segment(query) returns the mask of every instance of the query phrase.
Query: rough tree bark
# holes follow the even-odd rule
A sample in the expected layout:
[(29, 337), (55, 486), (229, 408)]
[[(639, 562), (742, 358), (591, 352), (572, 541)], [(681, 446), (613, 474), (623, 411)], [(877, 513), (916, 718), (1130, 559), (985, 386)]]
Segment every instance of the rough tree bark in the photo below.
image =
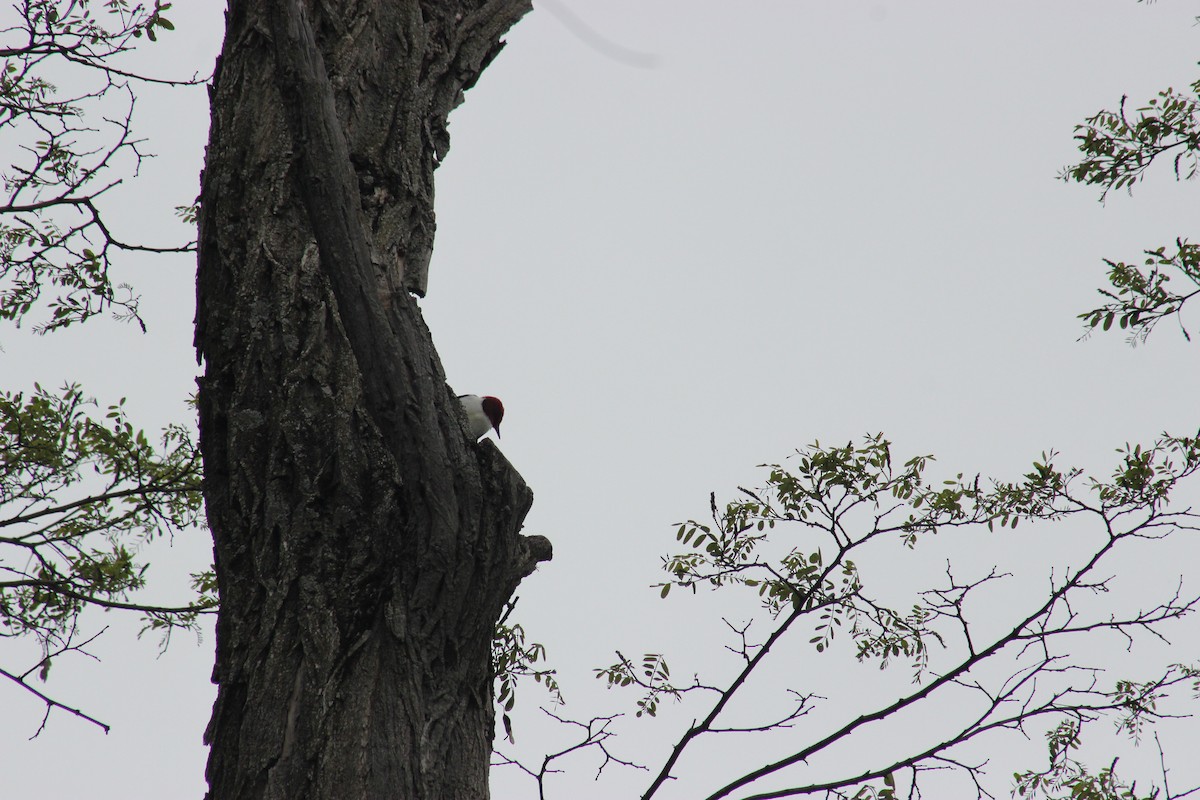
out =
[(497, 618), (518, 582), (551, 554), (546, 539), (518, 535), (533, 495), (495, 446), (467, 441), (459, 410), (411, 292), (423, 293), (433, 230), (432, 171), (448, 147), (446, 117), (501, 47), (500, 37), (529, 9), (529, 0), (259, 0), (231, 0), (224, 46), (212, 93), (212, 127), (202, 188), (196, 344), (206, 368), (199, 387), (206, 499), (221, 599), (214, 678), (220, 688), (206, 739), (212, 744), (208, 770), (210, 800), (262, 798), (485, 798), (494, 721), (490, 644)]

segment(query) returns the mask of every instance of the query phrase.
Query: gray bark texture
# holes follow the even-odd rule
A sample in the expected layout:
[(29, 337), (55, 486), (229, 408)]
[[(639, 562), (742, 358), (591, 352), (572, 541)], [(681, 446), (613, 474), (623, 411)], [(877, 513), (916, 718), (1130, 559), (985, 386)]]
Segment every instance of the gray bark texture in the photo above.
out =
[(209, 800), (336, 798), (485, 799), (493, 731), (491, 641), (497, 619), (519, 581), (552, 554), (546, 539), (519, 535), (533, 494), (493, 444), (471, 442), (412, 293), (422, 294), (433, 235), (433, 169), (448, 149), (447, 116), (502, 46), (500, 38), (529, 8), (529, 0), (231, 0), (226, 38), (212, 92), (212, 127), (202, 182), (196, 344), (205, 367), (199, 394), (205, 492), (221, 600), (214, 679), (219, 690), (207, 736)]

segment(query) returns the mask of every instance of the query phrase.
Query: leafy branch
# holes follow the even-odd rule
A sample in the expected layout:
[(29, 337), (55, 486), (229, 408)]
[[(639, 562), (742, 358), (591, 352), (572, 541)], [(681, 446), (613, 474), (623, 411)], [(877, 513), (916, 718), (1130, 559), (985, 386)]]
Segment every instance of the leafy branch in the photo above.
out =
[[(1180, 690), (1196, 683), (1196, 667), (1175, 664), (1139, 679), (1122, 678), (1102, 687), (1103, 670), (1076, 656), (1072, 643), (1082, 636), (1116, 634), (1131, 644), (1143, 634), (1164, 638), (1163, 628), (1195, 612), (1200, 600), (1178, 588), (1141, 609), (1106, 608), (1099, 600), (1110, 595), (1113, 576), (1138, 542), (1157, 542), (1179, 533), (1200, 531), (1200, 514), (1169, 508), (1177, 484), (1200, 470), (1200, 438), (1165, 436), (1150, 446), (1125, 446), (1109, 479), (1086, 479), (1079, 470), (1059, 468), (1054, 453), (1044, 454), (1020, 480), (989, 482), (961, 475), (935, 484), (927, 480), (928, 455), (894, 465), (888, 441), (871, 435), (862, 442), (829, 448), (813, 445), (798, 452), (791, 467), (769, 466), (764, 488), (744, 489), (721, 509), (711, 497), (712, 522), (687, 521), (677, 529), (676, 539), (692, 549), (663, 559), (669, 580), (659, 586), (664, 597), (674, 588), (750, 593), (773, 628), (760, 645), (749, 644), (743, 627), (729, 626), (739, 637), (740, 671), (722, 686), (674, 686), (660, 656), (626, 659), (598, 673), (612, 686), (639, 688), (638, 710), (647, 711), (664, 695), (680, 700), (694, 689), (714, 699), (680, 736), (642, 797), (657, 797), (698, 740), (734, 733), (784, 733), (822, 699), (794, 685), (795, 711), (780, 718), (733, 724), (722, 722), (737, 698), (747, 694), (783, 639), (804, 636), (816, 654), (830, 653), (843, 637), (853, 644), (855, 658), (888, 667), (894, 658), (911, 665), (914, 687), (896, 700), (834, 724), (818, 735), (805, 730), (792, 753), (744, 772), (706, 795), (711, 800), (736, 796), (748, 800), (816, 795), (828, 798), (895, 798), (903, 786), (916, 795), (931, 774), (962, 776), (978, 797), (992, 797), (985, 781), (986, 762), (970, 761), (968, 746), (1006, 731), (1023, 736), (1028, 726), (1083, 730), (1104, 719), (1132, 737), (1173, 714), (1168, 708)], [(874, 594), (857, 565), (886, 563), (898, 548), (911, 549), (957, 530), (995, 536), (1024, 522), (1048, 523), (1074, 517), (1092, 521), (1093, 534), (1050, 579), (1044, 594), (1008, 608), (1009, 618), (1000, 629), (983, 612), (1012, 577), (994, 567), (964, 579), (948, 563), (942, 583), (918, 592), (904, 611)], [(841, 777), (779, 785), (853, 736), (889, 726), (930, 703), (952, 704), (961, 713), (942, 722), (943, 731), (935, 741)], [(1062, 761), (1018, 780), (1029, 796), (1064, 785)], [(1074, 787), (1097, 776), (1076, 770)], [(741, 707), (765, 708), (760, 698)], [(767, 781), (775, 788), (754, 790)]]
[[(154, 246), (130, 242), (114, 233), (104, 214), (105, 195), (126, 180), (112, 174), (121, 170), (135, 177), (147, 156), (132, 129), (135, 102), (131, 81), (190, 86), (202, 82), (194, 78), (183, 81), (155, 79), (120, 69), (114, 64), (143, 37), (154, 42), (159, 32), (175, 28), (165, 14), (172, 6), (158, 2), (151, 8), (117, 0), (102, 3), (103, 15), (96, 15), (89, 0), (24, 0), (17, 6), (18, 22), (0, 32), (0, 136), (12, 158), (0, 177), (0, 319), (20, 321), (37, 305), (44, 302), (50, 318), (34, 326), (41, 333), (67, 327), (109, 310), (119, 319), (139, 320), (137, 297), (130, 286), (114, 283), (110, 275), (116, 254), (128, 252), (176, 253), (194, 251), (194, 244)], [(50, 76), (67, 79), (74, 89), (62, 91)]]
[[(1084, 159), (1062, 170), (1061, 179), (1101, 187), (1101, 202), (1114, 189), (1132, 190), (1156, 160), (1168, 155), (1176, 180), (1193, 179), (1200, 168), (1200, 79), (1181, 92), (1168, 88), (1131, 113), (1127, 108), (1127, 97), (1122, 97), (1117, 111), (1101, 110), (1077, 127), (1075, 138)], [(1105, 259), (1111, 289), (1099, 289), (1106, 302), (1078, 315), (1089, 332), (1098, 328), (1108, 332), (1115, 324), (1122, 330), (1131, 330), (1131, 342), (1144, 342), (1159, 321), (1175, 315), (1185, 338), (1191, 339), (1180, 315), (1184, 304), (1200, 293), (1200, 248), (1179, 237), (1172, 252), (1165, 246), (1144, 251), (1146, 257), (1141, 265)], [(1174, 278), (1185, 285), (1181, 290), (1168, 283)]]
[(200, 615), (214, 612), (217, 600), (211, 571), (193, 576), (194, 600), (173, 606), (142, 604), (130, 598), (145, 586), (148, 566), (137, 554), (142, 543), (201, 526), (200, 457), (189, 432), (180, 426), (168, 426), (157, 445), (130, 423), (121, 404), (110, 406), (101, 418), (91, 413), (96, 405), (72, 385), (54, 394), (38, 386), (32, 395), (0, 392), (0, 637), (34, 637), (45, 655), (39, 672), (44, 677), (53, 654), (80, 650), (71, 644), (78, 635), (81, 614), (88, 608), (131, 610), (144, 614), (144, 631), (159, 631), (166, 638), (176, 629), (196, 630)]
[[(1176, 317), (1182, 334), (1189, 342), (1191, 337), (1183, 323), (1180, 312), (1186, 302), (1200, 293), (1200, 246), (1179, 238), (1172, 253), (1165, 247), (1145, 251), (1143, 265), (1104, 260), (1109, 269), (1108, 279), (1113, 289), (1098, 289), (1099, 293), (1109, 299), (1105, 304), (1078, 315), (1090, 331), (1099, 327), (1106, 332), (1116, 323), (1120, 329), (1133, 331), (1133, 341), (1144, 342), (1159, 321), (1172, 316)], [(1181, 292), (1174, 292), (1168, 285), (1172, 278), (1181, 278), (1194, 284), (1196, 288), (1188, 288)]]
[(495, 701), (501, 712), (501, 720), (507, 740), (511, 743), (515, 740), (510, 713), (516, 705), (517, 687), (522, 679), (531, 678), (548, 692), (555, 707), (564, 703), (555, 670), (547, 668), (538, 668), (537, 663), (546, 661), (546, 648), (541, 643), (527, 643), (524, 627), (517, 623), (510, 623), (509, 619), (518, 599), (514, 597), (508, 603), (497, 625), (492, 644), (492, 660), (495, 677)]

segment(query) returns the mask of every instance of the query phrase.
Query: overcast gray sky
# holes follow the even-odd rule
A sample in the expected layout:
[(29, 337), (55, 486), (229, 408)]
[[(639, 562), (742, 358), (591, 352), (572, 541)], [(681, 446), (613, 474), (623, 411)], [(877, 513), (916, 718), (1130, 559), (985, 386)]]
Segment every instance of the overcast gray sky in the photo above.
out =
[[(556, 557), (522, 585), (519, 617), (559, 667), (572, 712), (587, 715), (618, 704), (598, 691), (589, 668), (610, 663), (614, 647), (630, 653), (667, 648), (702, 659), (683, 598), (657, 599), (659, 557), (674, 548), (672, 523), (706, 514), (708, 493), (758, 481), (757, 464), (779, 460), (816, 438), (828, 444), (883, 430), (900, 456), (934, 452), (943, 470), (1013, 476), (1046, 449), (1059, 449), (1070, 463), (1106, 473), (1121, 443), (1196, 430), (1200, 379), (1195, 350), (1166, 322), (1144, 347), (1130, 348), (1118, 334), (1081, 341), (1075, 314), (1093, 306), (1106, 257), (1127, 259), (1196, 231), (1196, 188), (1159, 169), (1129, 197), (1116, 192), (1101, 206), (1095, 191), (1054, 180), (1073, 155), (1072, 126), (1127, 93), (1135, 102), (1197, 78), (1196, 3), (1100, 0), (990, 4), (938, 2), (564, 2), (588, 28), (583, 34), (541, 7), (516, 27), (506, 48), (451, 118), (452, 151), (438, 174), (438, 232), (424, 312), (455, 390), (498, 395), (507, 405), (501, 447), (536, 492), (526, 530), (552, 539)], [(204, 794), (202, 734), (211, 708), (211, 639), (178, 638), (161, 658), (152, 639), (135, 641), (136, 622), (99, 614), (92, 622), (113, 627), (94, 650), (103, 660), (56, 663), (49, 686), (57, 697), (115, 726), (109, 735), (58, 712), (35, 742), (40, 704), (12, 688), (0, 687), (0, 798), (195, 798)], [(149, 333), (105, 320), (39, 340), (7, 329), (0, 358), (6, 389), (79, 381), (104, 404), (122, 397), (147, 428), (187, 418), (182, 399), (193, 389), (193, 261), (183, 258), (134, 261), (122, 277), (142, 290)], [(162, 243), (184, 236), (170, 210), (194, 198), (207, 128), (206, 94), (199, 90), (149, 93), (139, 103), (139, 127), (158, 156), (122, 196), (124, 232)], [(219, 44), (222, 4), (205, 0), (172, 8), (176, 28), (140, 62), (171, 76), (209, 71)], [(199, 535), (154, 554), (157, 598), (177, 598), (173, 582), (208, 559), (210, 547)], [(614, 797), (582, 775), (564, 797)], [(1200, 640), (1194, 622), (1178, 645), (1184, 660)], [(496, 797), (518, 796), (519, 781), (505, 777)], [(520, 701), (531, 709), (542, 699), (529, 686)]]

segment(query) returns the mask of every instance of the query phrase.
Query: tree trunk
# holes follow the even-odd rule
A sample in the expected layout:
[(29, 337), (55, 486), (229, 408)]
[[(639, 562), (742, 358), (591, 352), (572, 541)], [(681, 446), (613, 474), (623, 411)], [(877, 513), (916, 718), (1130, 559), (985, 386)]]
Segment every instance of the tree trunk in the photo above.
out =
[(211, 800), (331, 798), (485, 798), (494, 719), (490, 646), (497, 618), (518, 582), (551, 554), (546, 539), (518, 535), (533, 495), (494, 445), (470, 442), (419, 310), (408, 290), (423, 294), (433, 231), (432, 171), (448, 147), (446, 116), (502, 46), (499, 38), (529, 8), (528, 0), (417, 2), (413, 0), (234, 0), (212, 96), (212, 128), (202, 184), (196, 345), (206, 368), (199, 385), (206, 500), (221, 598), (214, 679), (220, 687), (206, 738), (212, 745), (208, 768)]

